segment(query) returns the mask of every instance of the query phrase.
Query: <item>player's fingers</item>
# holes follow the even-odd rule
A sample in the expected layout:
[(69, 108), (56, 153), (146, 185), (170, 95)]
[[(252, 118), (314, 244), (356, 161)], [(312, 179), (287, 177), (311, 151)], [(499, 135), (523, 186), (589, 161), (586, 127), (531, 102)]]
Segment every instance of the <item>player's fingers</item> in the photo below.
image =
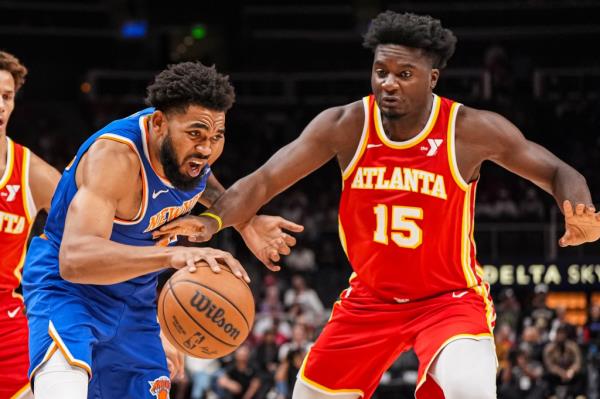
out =
[(295, 232), (301, 232), (304, 230), (304, 226), (290, 221), (280, 217), (279, 224), (280, 228)]
[(565, 200), (563, 203), (563, 210), (565, 217), (569, 217), (573, 216), (573, 208), (571, 203), (569, 200)]
[(593, 217), (595, 214), (595, 208), (592, 204), (592, 206), (587, 206), (586, 209), (586, 215), (589, 216)]
[(178, 220), (174, 220), (176, 221), (172, 221), (160, 227), (159, 230), (160, 231), (164, 232), (178, 228), (180, 223)]
[(195, 262), (193, 257), (188, 257), (186, 260), (186, 264), (190, 273), (194, 273), (195, 272), (197, 268), (196, 267)]
[(292, 247), (296, 245), (297, 240), (292, 236), (286, 233), (282, 233), (282, 237), (284, 240), (287, 246)]
[(211, 269), (214, 273), (219, 273), (221, 270), (221, 268), (216, 260), (213, 256), (203, 256), (203, 258), (208, 264)]
[(584, 212), (585, 208), (585, 205), (583, 204), (577, 204), (575, 210), (575, 214), (578, 216), (582, 216)]
[(225, 252), (224, 259), (227, 264), (230, 268), (236, 277), (244, 279), (247, 283), (250, 283), (250, 278), (246, 271), (238, 260), (234, 258), (231, 254)]
[(566, 231), (564, 235), (560, 238), (558, 243), (560, 247), (565, 247), (570, 245), (571, 235), (569, 231)]

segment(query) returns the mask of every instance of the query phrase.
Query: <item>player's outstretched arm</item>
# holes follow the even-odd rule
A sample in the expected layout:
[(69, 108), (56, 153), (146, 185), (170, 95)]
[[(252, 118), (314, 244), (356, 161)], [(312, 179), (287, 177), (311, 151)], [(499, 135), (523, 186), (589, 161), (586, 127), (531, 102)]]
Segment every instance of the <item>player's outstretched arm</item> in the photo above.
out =
[(215, 272), (220, 271), (219, 261), (227, 264), (238, 277), (243, 277), (249, 282), (247, 274), (237, 260), (229, 253), (210, 248), (162, 247), (139, 247), (117, 243), (110, 240), (114, 217), (128, 218), (127, 215), (118, 215), (118, 210), (124, 208), (122, 204), (131, 198), (132, 189), (139, 181), (140, 165), (136, 154), (131, 151), (127, 145), (107, 140), (99, 140), (90, 149), (78, 164), (77, 179), (78, 190), (71, 203), (67, 213), (64, 232), (59, 255), (60, 273), (63, 278), (72, 282), (88, 284), (113, 284), (169, 267), (181, 268), (187, 266), (193, 269), (196, 262), (203, 260), (207, 262)]
[(461, 113), (457, 123), (457, 141), (470, 142), (466, 148), (472, 155), (463, 154), (467, 159), (471, 156), (479, 157), (483, 160), (490, 160), (535, 184), (552, 195), (565, 215), (566, 234), (559, 241), (560, 246), (576, 245), (597, 240), (600, 236), (600, 217), (596, 216), (589, 188), (585, 179), (581, 174), (543, 147), (526, 139), (517, 127), (496, 113), (465, 108)]
[(59, 172), (53, 167), (32, 152), (31, 153), (29, 179), (33, 200), (37, 209), (49, 210), (52, 198), (61, 176)]
[[(221, 196), (208, 211), (212, 216), (181, 218), (162, 227), (156, 234), (183, 234), (196, 237), (196, 241), (206, 241), (221, 228), (234, 225), (239, 226), (250, 220), (261, 207), (275, 196), (318, 168), (339, 153), (340, 149), (355, 145), (348, 137), (349, 132), (359, 129), (363, 124), (362, 104), (360, 102), (342, 107), (337, 107), (326, 110), (317, 116), (304, 130), (300, 137), (278, 151), (261, 168), (238, 181)], [(273, 263), (279, 261), (279, 254), (285, 254), (285, 247), (291, 243), (290, 236), (282, 231), (286, 229), (296, 232), (302, 230), (300, 226), (280, 218), (277, 222), (277, 234), (262, 236), (260, 251), (254, 253), (269, 268), (276, 270), (277, 266)]]

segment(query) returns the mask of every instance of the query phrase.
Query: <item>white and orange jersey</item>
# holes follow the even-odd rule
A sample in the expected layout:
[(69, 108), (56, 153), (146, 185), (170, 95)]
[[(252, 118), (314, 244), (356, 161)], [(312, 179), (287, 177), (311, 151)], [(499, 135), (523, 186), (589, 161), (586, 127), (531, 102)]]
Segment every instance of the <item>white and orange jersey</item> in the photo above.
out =
[(354, 157), (343, 173), (343, 188), (339, 211), (341, 240), (351, 264), (360, 281), (380, 297), (401, 303), (438, 295), (445, 292), (474, 288), (487, 298), (488, 288), (482, 280), (482, 270), (476, 260), (476, 249), (473, 237), (473, 222), (476, 182), (466, 183), (458, 171), (455, 150), (455, 124), (459, 103), (434, 95), (431, 113), (423, 130), (411, 139), (401, 142), (393, 141), (385, 135), (380, 112), (373, 95), (363, 98), (365, 122), (361, 138)]
[(29, 180), (29, 171), (31, 154), (30, 150), (14, 142), (6, 136), (7, 144), (7, 152), (6, 167), (0, 180), (0, 292), (13, 292), (19, 286), (21, 279), (21, 270), (24, 262), (27, 240), (33, 221), (37, 212), (30, 189)]

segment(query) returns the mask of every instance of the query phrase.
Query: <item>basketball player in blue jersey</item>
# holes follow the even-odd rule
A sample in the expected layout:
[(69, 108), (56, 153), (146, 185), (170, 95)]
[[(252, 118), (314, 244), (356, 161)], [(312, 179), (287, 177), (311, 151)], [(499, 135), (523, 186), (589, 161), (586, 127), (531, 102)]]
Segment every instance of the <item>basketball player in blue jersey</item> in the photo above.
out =
[[(167, 222), (190, 212), (198, 201), (208, 207), (225, 190), (211, 173), (210, 166), (223, 151), (226, 112), (234, 103), (234, 91), (227, 78), (211, 67), (189, 62), (175, 65), (160, 73), (149, 87), (147, 102), (152, 106), (126, 118), (112, 122), (85, 141), (64, 173), (54, 196), (44, 234), (32, 241), (23, 276), (23, 285), (30, 330), (30, 375), (36, 399), (135, 398), (168, 398), (170, 386), (168, 366), (156, 318), (156, 274), (168, 267), (194, 269), (197, 262), (206, 261), (217, 274), (224, 263), (239, 277), (250, 281), (243, 268), (231, 254), (216, 249), (155, 245), (151, 232)], [(283, 228), (300, 231), (302, 227), (277, 217), (261, 216), (238, 228), (249, 248), (256, 254)], [(181, 367), (179, 355), (169, 350), (169, 357), (176, 368)], [(282, 253), (289, 251), (294, 239), (286, 235), (288, 247)]]

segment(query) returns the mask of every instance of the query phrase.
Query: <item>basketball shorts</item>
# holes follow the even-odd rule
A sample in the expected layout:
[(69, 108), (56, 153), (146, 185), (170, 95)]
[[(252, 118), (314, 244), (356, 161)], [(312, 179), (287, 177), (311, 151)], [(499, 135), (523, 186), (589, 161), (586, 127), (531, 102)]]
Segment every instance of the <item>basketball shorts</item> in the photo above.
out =
[(29, 365), (27, 320), (25, 316), (23, 302), (18, 298), (13, 298), (11, 292), (0, 292), (0, 337), (3, 337), (0, 341), (0, 398), (20, 398), (22, 394), (28, 391), (29, 387), (27, 371)]
[[(25, 275), (23, 284), (29, 324), (30, 364), (29, 374), (35, 391), (35, 373), (58, 349), (71, 365), (79, 367), (87, 371), (90, 377), (88, 399), (121, 398), (167, 398), (171, 386), (165, 355), (160, 338), (160, 330), (157, 320), (156, 305), (151, 301), (133, 301), (139, 296), (132, 292), (129, 304), (122, 298), (112, 298), (97, 286), (59, 283), (32, 284), (26, 280), (33, 277)], [(52, 267), (43, 263), (57, 261), (36, 250), (28, 253), (26, 274)]]
[(416, 398), (421, 399), (443, 398), (443, 393), (432, 378), (427, 378), (428, 369), (437, 355), (448, 343), (461, 338), (491, 339), (495, 315), (489, 292), (485, 286), (445, 293), (435, 297), (404, 303), (392, 303), (376, 298), (356, 277), (334, 305), (331, 318), (306, 357), (298, 375), (300, 381), (317, 390), (328, 393), (355, 393), (364, 398), (370, 398), (377, 387), (383, 374), (403, 351), (413, 348), (419, 360), (418, 380)]

